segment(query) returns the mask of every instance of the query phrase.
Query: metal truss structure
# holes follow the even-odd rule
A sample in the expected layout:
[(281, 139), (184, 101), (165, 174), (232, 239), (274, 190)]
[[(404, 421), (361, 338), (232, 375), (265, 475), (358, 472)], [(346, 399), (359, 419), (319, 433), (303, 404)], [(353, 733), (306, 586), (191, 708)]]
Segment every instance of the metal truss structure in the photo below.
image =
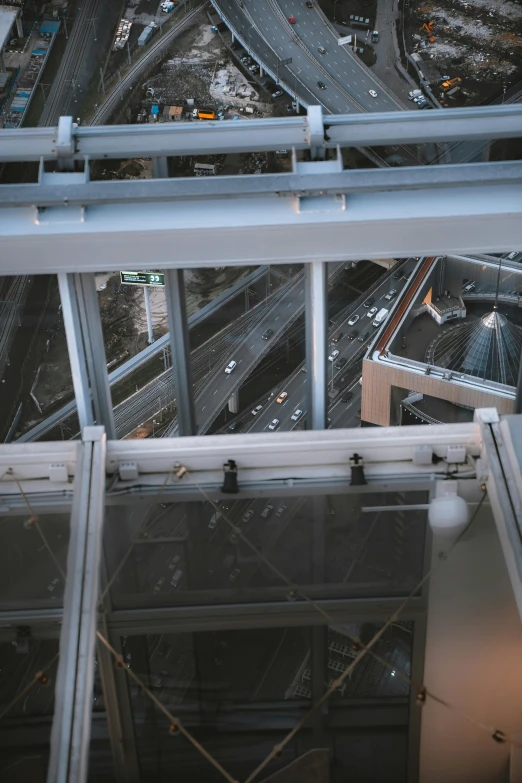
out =
[[(321, 696), (325, 644), (322, 633), (329, 622), (369, 618), (382, 623), (401, 606), (406, 595), (357, 597), (317, 596), (313, 602), (277, 599), (248, 603), (115, 607), (101, 541), (106, 509), (137, 504), (227, 500), (225, 464), (236, 466), (239, 498), (306, 498), (319, 505), (329, 495), (367, 495), (370, 509), (379, 505), (379, 493), (423, 491), (430, 500), (448, 480), (470, 504), (481, 504), (487, 488), (515, 596), (522, 614), (520, 523), (522, 492), (517, 445), (521, 425), (517, 416), (500, 419), (494, 410), (478, 410), (473, 424), (325, 431), (327, 350), (326, 261), (468, 251), (498, 251), (522, 246), (522, 165), (509, 163), (361, 171), (344, 171), (340, 147), (522, 136), (522, 108), (510, 106), (417, 114), (323, 117), (319, 108), (310, 106), (307, 117), (191, 126), (77, 128), (65, 117), (57, 129), (6, 131), (0, 136), (0, 161), (40, 160), (38, 184), (0, 186), (0, 267), (4, 275), (58, 273), (76, 403), (83, 434), (82, 441), (0, 445), (0, 506), (5, 517), (31, 514), (28, 523), (45, 513), (71, 513), (64, 608), (26, 609), (14, 604), (0, 614), (0, 640), (13, 641), (23, 626), (37, 639), (61, 639), (48, 782), (85, 783), (91, 730), (92, 687), (97, 630), (113, 650), (98, 643), (97, 650), (116, 780), (139, 781), (132, 715), (122, 659), (121, 636), (208, 630), (313, 626), (312, 692), (315, 700)], [(307, 431), (269, 434), (195, 437), (194, 405), (188, 351), (188, 330), (182, 273), (185, 267), (264, 263), (305, 262), (308, 409)], [(93, 272), (118, 268), (140, 269), (150, 257), (151, 241), (166, 273), (166, 297), (181, 438), (115, 441), (112, 406)], [(168, 178), (168, 156), (282, 148), (293, 149), (292, 174), (191, 179)], [(89, 181), (91, 159), (151, 156), (160, 179), (120, 183)], [(425, 585), (412, 596), (401, 618), (416, 624), (412, 666), (416, 680), (422, 681), (427, 599)], [(408, 696), (410, 750), (408, 783), (418, 780), (420, 712), (415, 710), (416, 693)], [(319, 712), (312, 719), (314, 735), (320, 737), (325, 717)], [(56, 171), (46, 171), (49, 160), (56, 163)]]
[[(343, 170), (341, 147), (448, 141), (509, 138), (522, 135), (522, 112), (519, 105), (425, 113), (412, 112), (323, 118), (320, 107), (310, 106), (306, 117), (207, 124), (188, 129), (174, 124), (145, 128), (129, 126), (75, 128), (71, 118), (61, 118), (58, 128), (6, 131), (0, 140), (0, 161), (41, 160), (39, 184), (0, 186), (0, 245), (4, 274), (16, 274), (22, 266), (28, 274), (69, 272), (71, 258), (76, 272), (110, 268), (120, 255), (128, 269), (140, 269), (153, 241), (156, 253), (172, 267), (305, 262), (320, 258), (324, 261), (509, 249), (521, 245), (521, 164), (514, 162), (409, 167), (385, 169)], [(205, 178), (167, 178), (166, 158), (173, 155), (293, 149), (292, 174)], [(148, 181), (102, 182), (90, 180), (90, 160), (139, 156), (153, 157), (160, 178)], [(54, 160), (60, 170), (47, 172), (46, 161)]]

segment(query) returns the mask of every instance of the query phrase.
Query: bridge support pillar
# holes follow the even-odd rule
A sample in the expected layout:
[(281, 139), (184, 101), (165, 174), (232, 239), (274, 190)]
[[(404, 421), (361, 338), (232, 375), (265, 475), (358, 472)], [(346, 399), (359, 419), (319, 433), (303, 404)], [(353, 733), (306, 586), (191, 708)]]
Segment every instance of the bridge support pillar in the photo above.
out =
[(228, 402), (229, 411), (234, 414), (239, 413), (239, 392), (237, 391), (233, 393)]
[(19, 38), (23, 38), (23, 29), (21, 16), (17, 16), (16, 21), (16, 25), (17, 33)]
[(173, 372), (178, 414), (178, 431), (180, 436), (196, 435), (195, 407), (194, 403), (187, 316), (183, 270), (177, 269), (168, 269), (165, 275), (165, 287)]
[(262, 66), (260, 64), (260, 77), (263, 78), (264, 76), (264, 71)]

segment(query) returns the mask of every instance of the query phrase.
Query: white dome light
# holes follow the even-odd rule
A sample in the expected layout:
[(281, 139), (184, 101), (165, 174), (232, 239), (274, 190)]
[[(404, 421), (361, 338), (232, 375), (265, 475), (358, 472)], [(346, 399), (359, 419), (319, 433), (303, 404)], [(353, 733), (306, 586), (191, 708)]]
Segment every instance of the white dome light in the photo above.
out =
[(434, 498), (430, 501), (428, 512), (428, 517), (430, 525), (434, 533), (447, 536), (454, 536), (461, 532), (467, 524), (469, 517), (469, 513), (467, 504), (464, 499), (455, 494), (451, 494)]

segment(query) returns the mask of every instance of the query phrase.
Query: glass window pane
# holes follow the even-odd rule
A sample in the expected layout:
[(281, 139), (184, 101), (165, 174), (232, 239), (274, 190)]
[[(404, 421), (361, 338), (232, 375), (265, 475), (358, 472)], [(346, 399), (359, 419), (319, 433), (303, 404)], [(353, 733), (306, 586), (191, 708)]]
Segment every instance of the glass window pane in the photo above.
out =
[(64, 580), (57, 563), (65, 573), (70, 529), (68, 514), (51, 514), (39, 515), (37, 523), (28, 523), (29, 511), (27, 516), (12, 516), (0, 518), (0, 609), (50, 607), (59, 607), (63, 605)]
[(391, 493), (263, 498), (220, 501), (216, 508), (211, 502), (177, 503), (156, 503), (148, 510), (146, 503), (108, 507), (105, 529), (105, 543), (114, 604), (119, 607), (262, 601), (286, 601), (300, 598), (291, 592), (296, 584), (312, 598), (404, 595), (414, 587), (422, 575), (426, 521), (424, 510), (408, 510), (408, 506), (427, 503), (426, 492)]

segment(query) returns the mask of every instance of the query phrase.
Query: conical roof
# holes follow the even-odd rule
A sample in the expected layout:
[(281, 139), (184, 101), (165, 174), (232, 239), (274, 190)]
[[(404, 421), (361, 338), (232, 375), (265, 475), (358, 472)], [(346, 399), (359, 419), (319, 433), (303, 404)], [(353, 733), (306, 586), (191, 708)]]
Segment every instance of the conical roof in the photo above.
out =
[(512, 323), (496, 309), (476, 321), (456, 326), (442, 333), (428, 350), (430, 363), (454, 371), (516, 387), (522, 347), (522, 329)]

